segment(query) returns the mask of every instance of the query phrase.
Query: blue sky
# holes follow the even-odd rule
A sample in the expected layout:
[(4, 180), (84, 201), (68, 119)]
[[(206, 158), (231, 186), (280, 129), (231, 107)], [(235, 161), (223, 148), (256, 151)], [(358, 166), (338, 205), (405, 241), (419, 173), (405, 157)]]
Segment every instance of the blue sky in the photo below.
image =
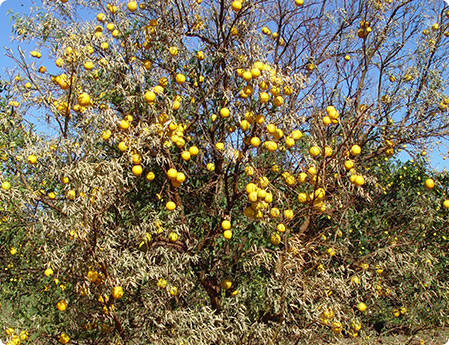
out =
[[(1, 68), (0, 75), (6, 77), (5, 68), (13, 68), (15, 63), (4, 55), (5, 51), (3, 47), (7, 47), (13, 49), (14, 52), (17, 52), (17, 44), (11, 41), (11, 34), (12, 36), (10, 15), (8, 15), (8, 11), (27, 13), (29, 12), (30, 7), (38, 6), (42, 2), (39, 0), (4, 0), (0, 6), (0, 14), (1, 18), (0, 23), (0, 32), (2, 33), (0, 36), (0, 64)], [(432, 152), (428, 151), (428, 155), (431, 161), (431, 166), (440, 170), (449, 169), (449, 160), (448, 145), (449, 138), (446, 139), (443, 146), (441, 144), (439, 149), (435, 146)], [(410, 159), (409, 155), (405, 153), (401, 153), (399, 156), (400, 159), (405, 160)], [(22, 44), (22, 48), (27, 52), (31, 51), (33, 47), (28, 47)], [(44, 55), (40, 62), (45, 62), (45, 58)], [(443, 156), (447, 156), (447, 160), (443, 160)]]
[(31, 6), (35, 6), (38, 2), (35, 0), (5, 0), (0, 6), (0, 32), (2, 33), (0, 36), (0, 48), (1, 46), (0, 64), (2, 67), (2, 76), (4, 67), (14, 67), (14, 62), (4, 56), (4, 47), (12, 47), (11, 38), (11, 27), (10, 16), (6, 13), (10, 10), (17, 12), (28, 12)]

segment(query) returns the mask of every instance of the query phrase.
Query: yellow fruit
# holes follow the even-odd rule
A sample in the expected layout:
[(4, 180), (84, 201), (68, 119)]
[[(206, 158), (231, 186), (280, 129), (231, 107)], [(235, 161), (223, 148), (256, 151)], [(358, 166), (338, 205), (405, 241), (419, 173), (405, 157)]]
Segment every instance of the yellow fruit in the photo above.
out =
[(233, 234), (231, 230), (225, 230), (223, 233), (224, 238), (228, 240), (231, 239)]
[(131, 12), (135, 12), (137, 9), (137, 3), (134, 1), (129, 1), (127, 6), (129, 11)]
[(143, 167), (140, 165), (134, 165), (132, 168), (132, 172), (135, 176), (139, 176), (141, 175), (143, 171)]
[(180, 85), (181, 85), (185, 82), (186, 78), (185, 75), (181, 74), (177, 74), (175, 78), (176, 83)]
[(204, 60), (205, 56), (204, 52), (202, 51), (198, 51), (196, 54), (196, 58), (200, 61)]
[(166, 209), (170, 211), (171, 211), (175, 210), (176, 206), (176, 204), (172, 201), (168, 201), (166, 204)]
[(37, 161), (37, 156), (35, 155), (30, 155), (28, 158), (28, 162), (31, 164), (35, 164)]
[(357, 309), (362, 312), (366, 310), (367, 308), (366, 304), (362, 302), (360, 302), (359, 304), (358, 302)]
[(141, 163), (141, 158), (139, 154), (133, 154), (132, 156), (132, 160), (133, 164), (135, 164), (136, 165)]
[(273, 124), (271, 123), (267, 125), (267, 129), (268, 133), (273, 134), (276, 132), (276, 126)]
[(62, 67), (64, 63), (64, 60), (61, 58), (59, 58), (55, 60), (55, 63), (57, 67)]
[(84, 67), (85, 69), (90, 71), (91, 70), (93, 69), (93, 63), (91, 61), (87, 61), (86, 63), (85, 61)]
[(67, 334), (63, 333), (62, 333), (59, 338), (59, 340), (58, 338), (59, 343), (63, 344), (67, 344), (70, 340), (70, 338)]
[(63, 311), (67, 309), (67, 302), (63, 300), (60, 300), (57, 304), (57, 308), (58, 310)]
[(259, 184), (261, 188), (265, 188), (268, 187), (269, 181), (267, 177), (265, 176), (263, 176), (259, 178)]
[(170, 295), (174, 296), (177, 295), (178, 292), (177, 287), (173, 286), (170, 288), (169, 294), (170, 292)]
[(280, 214), (280, 212), (278, 208), (274, 207), (272, 208), (271, 208), (270, 212), (270, 216), (273, 218), (277, 218)]
[[(264, 148), (271, 152), (275, 152), (277, 150), (278, 146), (276, 142), (272, 141), (266, 141), (264, 144)], [(253, 143), (252, 138), (251, 141), (251, 143), (254, 147)], [(257, 138), (257, 139), (261, 140), (258, 138)], [(256, 145), (255, 147), (257, 147)], [(259, 144), (260, 146), (260, 143)]]
[(286, 137), (285, 141), (285, 145), (287, 148), (291, 148), (295, 145), (295, 141), (294, 139), (290, 137)]
[(284, 86), (283, 89), (283, 94), (287, 96), (288, 96), (292, 95), (293, 91), (293, 88), (290, 86)]
[(317, 157), (320, 153), (320, 149), (318, 147), (314, 146), (310, 148), (309, 152), (312, 157)]
[(240, 126), (243, 131), (246, 131), (250, 129), (250, 125), (251, 125), (247, 120), (243, 120), (240, 122)]
[(297, 199), (298, 197), (298, 201), (302, 204), (306, 204), (308, 201), (308, 197), (306, 193), (299, 193)]
[(294, 140), (298, 140), (302, 138), (302, 132), (298, 130), (294, 130), (290, 135)]
[(170, 55), (174, 57), (175, 56), (178, 54), (178, 50), (177, 47), (170, 47), (169, 50)]
[(326, 146), (324, 152), (324, 156), (328, 158), (332, 156), (333, 151), (331, 147)]
[(178, 239), (178, 234), (174, 232), (172, 232), (168, 235), (170, 236), (168, 237), (171, 242), (176, 242)]
[(67, 193), (67, 198), (70, 200), (74, 200), (76, 196), (76, 192), (73, 190), (69, 190)]
[(255, 67), (251, 69), (251, 72), (252, 78), (258, 78), (260, 76), (261, 72), (259, 68)]
[(278, 140), (280, 140), (283, 136), (284, 135), (282, 130), (278, 128), (276, 128), (276, 130), (274, 134), (272, 135)]
[(119, 124), (121, 129), (125, 129), (124, 130), (128, 129), (130, 125), (128, 121), (124, 120), (121, 120)]
[(53, 270), (50, 268), (48, 268), (44, 271), (44, 275), (48, 277), (51, 275), (53, 275)]
[(443, 203), (443, 207), (446, 209), (449, 209), (449, 200), (445, 200)]
[(348, 161), (345, 161), (344, 165), (346, 170), (351, 170), (354, 166), (354, 162), (350, 160), (346, 160)]
[(435, 185), (435, 184), (434, 180), (429, 178), (429, 180), (428, 178), (425, 182), (425, 187), (430, 190), (431, 189), (433, 189)]
[(222, 229), (225, 230), (229, 230), (231, 227), (231, 222), (228, 220), (223, 220), (221, 224)]
[(322, 118), (322, 121), (325, 126), (326, 124), (326, 126), (331, 124), (332, 122), (331, 118), (328, 116), (326, 116)]
[(257, 124), (263, 124), (265, 120), (265, 116), (260, 114), (258, 114), (255, 119)]
[(262, 29), (262, 33), (265, 35), (271, 35), (271, 30), (267, 27), (263, 27)]
[(164, 90), (165, 89), (161, 86), (160, 85), (156, 85), (153, 89), (154, 92), (159, 95), (163, 94)]
[(324, 198), (325, 196), (325, 190), (323, 188), (319, 188), (315, 190), (314, 195), (314, 199), (316, 199), (320, 200)]
[(284, 224), (281, 223), (276, 226), (278, 227), (276, 227), (279, 232), (285, 232), (286, 228)]
[(122, 143), (121, 141), (118, 145), (118, 149), (122, 152), (126, 151), (128, 148), (129, 147), (125, 144), (126, 143), (122, 141)]
[(232, 281), (228, 279), (224, 279), (226, 280), (223, 280), (222, 284), (222, 288), (225, 290), (227, 290), (231, 288), (232, 286)]
[(281, 96), (276, 96), (274, 99), (273, 104), (274, 102), (274, 105), (278, 107), (282, 105), (283, 103), (283, 97)]
[(393, 316), (395, 317), (399, 317), (401, 315), (400, 310), (396, 309), (394, 309), (393, 312)]
[(176, 169), (172, 168), (167, 171), (167, 177), (172, 180), (175, 180), (177, 177), (177, 173), (178, 173)]
[(115, 14), (116, 13), (118, 9), (117, 8), (115, 5), (113, 5), (108, 8), (111, 14)]
[(245, 81), (249, 82), (253, 77), (250, 71), (243, 71), (242, 76), (242, 77)]
[(359, 175), (357, 175), (354, 180), (354, 184), (358, 186), (362, 186), (365, 182), (364, 177)]
[(272, 244), (276, 246), (280, 244), (281, 240), (281, 238), (279, 234), (278, 233), (274, 233), (271, 235), (271, 239), (270, 239)]
[(361, 149), (359, 145), (353, 145), (351, 148), (350, 153), (354, 156), (356, 156), (360, 154), (361, 153)]
[(20, 340), (25, 341), (27, 341), (29, 337), (29, 333), (26, 331), (21, 331), (19, 335), (20, 335)]
[(252, 191), (254, 192), (250, 192), (248, 195), (248, 200), (251, 202), (256, 202), (258, 199), (258, 195), (256, 191)]
[(206, 167), (208, 171), (209, 170), (211, 172), (215, 171), (215, 165), (212, 163), (207, 163)]
[(252, 137), (250, 141), (251, 146), (255, 147), (259, 147), (261, 142), (260, 138), (256, 137)]
[(146, 176), (146, 179), (149, 181), (153, 181), (155, 177), (155, 174), (153, 172), (149, 172)]
[(270, 89), (270, 93), (274, 96), (275, 96), (275, 97), (279, 95), (281, 90), (280, 89), (279, 87), (275, 86), (274, 86)]
[(191, 157), (191, 155), (189, 151), (183, 151), (181, 155), (181, 157), (184, 161), (188, 161)]
[(269, 97), (268, 93), (264, 92), (261, 92), (259, 95), (259, 102), (262, 103), (267, 103), (269, 101)]
[(144, 96), (146, 101), (149, 103), (151, 103), (155, 101), (156, 95), (153, 91), (147, 91)]
[(90, 100), (91, 102), (90, 96), (86, 93), (81, 93), (78, 97), (78, 103), (81, 107), (82, 106), (86, 107), (90, 105)]
[(234, 12), (239, 12), (241, 10), (242, 6), (242, 2), (238, 0), (236, 0), (232, 2), (232, 8)]
[(357, 332), (361, 329), (362, 325), (360, 321), (354, 320), (352, 321), (350, 326), (353, 331)]
[[(148, 60), (144, 60), (143, 62), (142, 60), (142, 65), (145, 70), (149, 70), (150, 69), (152, 65), (150, 61)], [(168, 80), (167, 83), (168, 85)]]
[[(331, 325), (331, 329), (334, 334), (338, 334), (341, 333), (342, 329), (342, 326), (340, 322), (334, 321)], [(299, 0), (301, 1), (303, 0)]]
[(123, 297), (124, 293), (124, 292), (123, 288), (119, 286), (114, 286), (112, 290), (112, 297), (115, 299), (119, 299)]
[(261, 189), (260, 188), (257, 192), (257, 198), (260, 200), (264, 200), (267, 194), (267, 192), (265, 190)]
[(220, 111), (220, 115), (222, 118), (226, 118), (229, 117), (230, 113), (229, 109), (227, 108), (221, 108)]
[(104, 130), (102, 133), (102, 139), (104, 140), (108, 140), (112, 134), (110, 130)]
[(184, 182), (186, 178), (185, 174), (181, 172), (177, 172), (176, 179), (177, 182), (182, 183)]
[(189, 148), (189, 152), (191, 156), (195, 156), (198, 155), (199, 151), (198, 147), (194, 146), (193, 146)]
[(164, 289), (167, 285), (167, 283), (165, 279), (160, 278), (157, 283), (157, 286), (162, 289)]

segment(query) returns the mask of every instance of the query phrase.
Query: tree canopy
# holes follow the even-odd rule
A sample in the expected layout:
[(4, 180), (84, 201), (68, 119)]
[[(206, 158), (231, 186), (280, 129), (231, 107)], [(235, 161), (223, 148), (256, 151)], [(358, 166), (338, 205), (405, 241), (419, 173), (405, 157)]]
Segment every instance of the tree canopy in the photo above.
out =
[[(43, 2), (28, 15), (14, 14), (13, 32), (17, 41), (36, 47), (31, 51), (8, 52), (18, 67), (4, 83), (0, 122), (1, 180), (1, 301), (8, 342), (15, 345), (28, 339), (36, 344), (299, 344), (359, 338), (368, 343), (380, 335), (398, 331), (411, 336), (421, 329), (448, 325), (448, 174), (429, 169), (426, 154), (432, 144), (448, 136), (449, 9), (442, 1), (347, 1), (162, 0), (146, 1), (60, 0)], [(406, 162), (396, 158), (404, 150), (412, 158)], [(38, 117), (45, 122), (46, 131), (38, 130)]]

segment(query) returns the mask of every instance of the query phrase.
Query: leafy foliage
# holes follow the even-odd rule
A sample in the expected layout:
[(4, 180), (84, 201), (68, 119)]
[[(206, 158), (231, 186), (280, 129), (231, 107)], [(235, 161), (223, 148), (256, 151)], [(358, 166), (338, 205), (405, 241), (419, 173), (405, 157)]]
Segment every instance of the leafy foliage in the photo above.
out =
[[(1, 115), (2, 218), (1, 247), (2, 306), (11, 344), (22, 336), (37, 344), (59, 343), (96, 344), (224, 344), (295, 344), (362, 337), (369, 343), (376, 335), (397, 332), (412, 334), (422, 327), (441, 327), (447, 324), (448, 297), (447, 268), (447, 173), (429, 170), (421, 154), (434, 140), (448, 136), (447, 95), (448, 14), (439, 2), (430, 8), (420, 1), (355, 2), (349, 9), (343, 1), (323, 4), (297, 1), (157, 1), (134, 3), (70, 0), (45, 2), (28, 16), (14, 15), (16, 39), (37, 44), (31, 55), (10, 53), (21, 72), (8, 82)], [(48, 135), (38, 134), (35, 115), (45, 119)], [(415, 158), (404, 164), (393, 158), (403, 149)], [(40, 64), (42, 54), (57, 66), (51, 67)]]

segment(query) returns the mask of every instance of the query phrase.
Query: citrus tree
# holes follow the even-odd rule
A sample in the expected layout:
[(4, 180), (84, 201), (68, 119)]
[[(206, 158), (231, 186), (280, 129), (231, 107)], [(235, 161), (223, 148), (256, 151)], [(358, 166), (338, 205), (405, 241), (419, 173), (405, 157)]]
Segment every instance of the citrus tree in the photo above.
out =
[[(2, 225), (2, 260), (9, 283), (3, 288), (3, 308), (13, 315), (6, 332), (12, 344), (31, 338), (36, 343), (123, 344), (225, 344), (308, 343), (312, 340), (363, 336), (367, 341), (378, 332), (400, 330), (409, 333), (426, 326), (443, 326), (447, 321), (447, 284), (442, 280), (448, 265), (444, 257), (446, 216), (446, 175), (428, 171), (421, 158), (432, 142), (448, 134), (447, 103), (448, 13), (441, 2), (406, 1), (334, 2), (272, 1), (132, 1), (46, 0), (29, 15), (13, 15), (15, 39), (36, 46), (31, 52), (9, 53), (19, 71), (11, 78), (2, 134), (2, 200), (9, 221)], [(419, 164), (415, 166), (394, 164), (389, 159), (405, 149)], [(47, 126), (42, 134), (32, 125)]]

